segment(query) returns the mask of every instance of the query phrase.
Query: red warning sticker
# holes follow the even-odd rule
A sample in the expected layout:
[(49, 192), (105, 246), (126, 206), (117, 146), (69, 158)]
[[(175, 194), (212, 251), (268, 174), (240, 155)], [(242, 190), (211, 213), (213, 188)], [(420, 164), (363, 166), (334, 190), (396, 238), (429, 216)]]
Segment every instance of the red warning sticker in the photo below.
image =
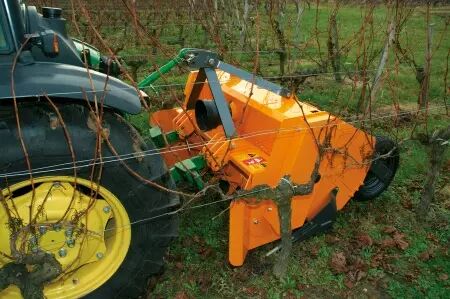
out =
[(261, 163), (265, 162), (265, 159), (261, 157), (256, 156), (242, 161), (244, 164), (251, 166), (250, 165), (262, 164)]

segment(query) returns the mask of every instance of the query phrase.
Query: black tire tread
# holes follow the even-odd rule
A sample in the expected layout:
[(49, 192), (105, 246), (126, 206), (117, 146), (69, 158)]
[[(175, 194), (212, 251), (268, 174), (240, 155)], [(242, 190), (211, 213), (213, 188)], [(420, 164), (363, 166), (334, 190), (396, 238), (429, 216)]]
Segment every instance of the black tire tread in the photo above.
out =
[[(387, 162), (392, 171), (392, 175), (387, 182), (381, 182), (378, 178), (374, 178), (370, 171), (367, 174), (363, 184), (355, 194), (354, 198), (359, 201), (366, 201), (375, 199), (377, 197), (388, 188), (394, 177), (399, 165), (399, 152), (398, 148), (395, 148), (391, 156), (386, 158)], [(382, 136), (376, 136), (375, 150), (374, 157), (385, 154), (391, 151), (394, 147), (397, 147), (396, 143), (390, 139), (386, 137)]]

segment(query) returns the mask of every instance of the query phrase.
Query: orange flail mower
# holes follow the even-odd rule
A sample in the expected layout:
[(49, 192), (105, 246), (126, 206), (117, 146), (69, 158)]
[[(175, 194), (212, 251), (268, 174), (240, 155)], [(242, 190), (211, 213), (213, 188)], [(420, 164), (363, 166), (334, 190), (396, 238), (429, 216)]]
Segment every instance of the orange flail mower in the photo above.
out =
[[(238, 194), (244, 190), (250, 191), (265, 184), (274, 189), (287, 175), (292, 186), (310, 183), (313, 187), (309, 194), (292, 196), (291, 205), (291, 224), (294, 240), (300, 240), (328, 228), (332, 225), (336, 211), (342, 209), (351, 198), (371, 199), (379, 195), (390, 184), (398, 164), (398, 156), (385, 158), (383, 155), (396, 150), (393, 142), (384, 138), (376, 138), (327, 112), (299, 100), (296, 95), (283, 88), (220, 61), (215, 54), (207, 51), (190, 49), (185, 55), (187, 64), (200, 70), (190, 72), (184, 91), (185, 99), (182, 107), (158, 111), (151, 116), (152, 136), (155, 143), (164, 148), (161, 152), (176, 181), (187, 180), (200, 188), (205, 187), (200, 175), (203, 169), (208, 169), (221, 184), (226, 194)], [(280, 238), (280, 224), (276, 201), (272, 198), (256, 198), (246, 195), (245, 198), (236, 198), (230, 203), (229, 222), (229, 260), (232, 265), (242, 265), (249, 250), (276, 240)], [(314, 182), (310, 182), (317, 162), (318, 167)]]

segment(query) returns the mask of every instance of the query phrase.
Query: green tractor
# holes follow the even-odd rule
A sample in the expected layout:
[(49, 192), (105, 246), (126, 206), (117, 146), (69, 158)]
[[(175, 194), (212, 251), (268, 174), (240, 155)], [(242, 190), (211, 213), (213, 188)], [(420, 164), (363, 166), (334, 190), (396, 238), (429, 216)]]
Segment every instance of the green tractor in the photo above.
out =
[(159, 272), (163, 264), (163, 257), (170, 242), (177, 234), (177, 218), (174, 214), (146, 222), (134, 223), (142, 219), (171, 212), (179, 205), (179, 196), (145, 182), (142, 178), (173, 190), (174, 183), (160, 154), (129, 154), (153, 152), (154, 148), (152, 142), (146, 143), (136, 130), (124, 119), (125, 114), (141, 113), (140, 95), (136, 89), (113, 76), (119, 74), (118, 65), (92, 47), (69, 37), (59, 8), (43, 8), (40, 14), (34, 6), (26, 6), (17, 0), (0, 0), (0, 137), (2, 141), (0, 160), (0, 241), (0, 298), (18, 298), (41, 294), (48, 298), (135, 298), (142, 294), (149, 276)]

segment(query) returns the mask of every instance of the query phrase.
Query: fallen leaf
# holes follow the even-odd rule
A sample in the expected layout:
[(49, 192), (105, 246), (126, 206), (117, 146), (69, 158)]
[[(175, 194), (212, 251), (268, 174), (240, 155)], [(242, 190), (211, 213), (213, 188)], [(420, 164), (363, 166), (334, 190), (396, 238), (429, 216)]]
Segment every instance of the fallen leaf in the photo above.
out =
[(392, 248), (396, 246), (396, 244), (395, 240), (389, 237), (381, 241), (380, 247), (381, 246), (383, 248)]
[(183, 270), (184, 267), (182, 263), (181, 262), (177, 262), (176, 264), (175, 262), (175, 267), (179, 270)]
[(391, 234), (397, 231), (398, 230), (394, 227), (392, 226), (388, 226), (384, 228), (383, 232), (389, 234)]
[(189, 299), (189, 297), (185, 292), (181, 291), (177, 293), (176, 294), (174, 298), (175, 299)]
[(419, 255), (419, 259), (422, 261), (428, 261), (431, 257), (431, 256), (428, 250), (427, 250), (423, 252)]
[(317, 246), (313, 246), (315, 247), (312, 247), (310, 253), (312, 256), (312, 257), (316, 258), (318, 256), (319, 252), (319, 248)]
[(409, 247), (409, 243), (403, 240), (396, 240), (397, 248), (398, 246), (401, 250), (405, 250)]
[(354, 287), (354, 283), (349, 279), (346, 278), (344, 281), (344, 285), (348, 288), (350, 289)]
[(430, 233), (427, 234), (427, 239), (433, 241), (435, 243), (439, 243), (439, 241), (435, 236), (434, 234)]
[(402, 233), (397, 231), (395, 233), (394, 231), (392, 238), (393, 236), (394, 241), (396, 239), (402, 239), (406, 236)]
[(371, 237), (367, 234), (361, 234), (357, 236), (357, 239), (360, 245), (362, 245), (362, 247), (372, 246), (373, 245), (373, 241)]
[(377, 253), (371, 257), (371, 261), (370, 263), (371, 267), (376, 268), (382, 264), (385, 260), (384, 255), (381, 253)]
[(444, 274), (446, 273), (439, 275), (439, 280), (444, 281), (446, 281), (448, 278), (448, 274)]
[(207, 258), (213, 255), (213, 250), (209, 247), (201, 247), (198, 251), (198, 252), (202, 257)]
[(335, 236), (330, 235), (326, 235), (325, 240), (326, 243), (329, 244), (335, 244), (339, 242), (340, 240), (341, 239)]
[(395, 232), (393, 236), (393, 240), (395, 241), (396, 246), (402, 250), (404, 250), (408, 248), (409, 247), (409, 243), (408, 242), (404, 240), (405, 236), (403, 233)]
[(334, 273), (341, 273), (346, 272), (348, 271), (347, 267), (347, 263), (346, 258), (343, 252), (336, 252), (338, 253), (333, 253), (331, 260), (330, 265)]
[(412, 201), (409, 199), (404, 200), (402, 202), (402, 206), (406, 209), (411, 210), (413, 207)]
[(359, 257), (358, 256), (354, 265), (355, 268), (361, 270), (366, 270), (368, 266), (364, 261), (362, 258)]
[(363, 278), (367, 276), (367, 273), (364, 271), (357, 271), (355, 277), (357, 282), (361, 280)]
[(283, 298), (290, 299), (296, 299), (299, 297), (295, 295), (290, 291), (288, 291), (283, 297)]
[(246, 295), (254, 296), (259, 294), (259, 292), (257, 288), (253, 287), (244, 287), (243, 289), (244, 293), (248, 294)]

